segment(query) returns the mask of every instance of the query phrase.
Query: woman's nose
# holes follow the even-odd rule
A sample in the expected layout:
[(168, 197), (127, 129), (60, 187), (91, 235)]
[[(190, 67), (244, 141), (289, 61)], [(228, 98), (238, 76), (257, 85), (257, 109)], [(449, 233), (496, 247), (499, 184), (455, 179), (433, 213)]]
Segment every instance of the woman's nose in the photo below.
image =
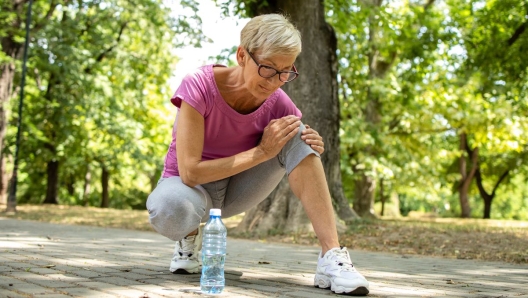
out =
[(269, 78), (267, 78), (268, 83), (275, 85), (275, 84), (279, 84), (279, 85), (283, 83), (281, 80), (280, 82), (279, 75), (277, 74)]

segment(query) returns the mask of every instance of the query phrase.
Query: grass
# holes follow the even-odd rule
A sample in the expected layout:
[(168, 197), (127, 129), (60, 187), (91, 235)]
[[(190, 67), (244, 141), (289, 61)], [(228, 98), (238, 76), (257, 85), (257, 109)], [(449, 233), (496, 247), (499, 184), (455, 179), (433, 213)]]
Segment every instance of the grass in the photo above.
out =
[[(4, 211), (0, 212), (0, 217), (4, 217), (16, 219), (39, 221), (52, 223), (63, 224), (83, 225), (112, 228), (119, 228), (146, 231), (154, 231), (148, 220), (148, 212), (145, 210), (126, 210), (107, 208), (88, 207), (61, 205), (18, 205), (16, 214), (7, 214)], [(233, 217), (225, 220), (226, 227), (234, 227), (241, 219), (241, 217)], [(1, 210), (6, 210), (0, 206)]]
[[(360, 250), (388, 252), (403, 255), (421, 255), (463, 259), (471, 259), (528, 264), (528, 222), (518, 221), (444, 218), (432, 219), (405, 219), (361, 220), (349, 226), (347, 231), (340, 235), (341, 244), (350, 248)], [(146, 210), (124, 210), (74, 206), (34, 205), (18, 205), (16, 214), (8, 214), (1, 212), (0, 217), (49, 222), (54, 223), (84, 225), (130, 229), (146, 231), (153, 231), (148, 221), (148, 214)], [(247, 234), (230, 235), (261, 241), (317, 245), (318, 241), (313, 232), (303, 234), (274, 234), (263, 239)], [(235, 227), (243, 216), (239, 216), (230, 218), (224, 220), (229, 229)]]

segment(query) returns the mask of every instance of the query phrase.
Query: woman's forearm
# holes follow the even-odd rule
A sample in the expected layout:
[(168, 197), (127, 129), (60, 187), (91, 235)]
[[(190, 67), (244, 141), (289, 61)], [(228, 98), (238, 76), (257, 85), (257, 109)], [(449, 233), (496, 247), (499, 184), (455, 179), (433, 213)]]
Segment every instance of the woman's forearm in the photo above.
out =
[(179, 165), (179, 171), (183, 182), (188, 186), (193, 187), (197, 185), (206, 183), (226, 178), (237, 174), (268, 160), (269, 158), (258, 146), (230, 157), (204, 161), (190, 162)]

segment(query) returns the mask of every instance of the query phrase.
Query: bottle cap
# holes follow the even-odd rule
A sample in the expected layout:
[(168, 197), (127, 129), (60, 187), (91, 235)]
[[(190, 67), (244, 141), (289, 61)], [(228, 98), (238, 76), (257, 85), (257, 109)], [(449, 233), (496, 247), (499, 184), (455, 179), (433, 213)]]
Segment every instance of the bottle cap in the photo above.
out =
[(210, 216), (221, 216), (221, 209), (210, 209)]

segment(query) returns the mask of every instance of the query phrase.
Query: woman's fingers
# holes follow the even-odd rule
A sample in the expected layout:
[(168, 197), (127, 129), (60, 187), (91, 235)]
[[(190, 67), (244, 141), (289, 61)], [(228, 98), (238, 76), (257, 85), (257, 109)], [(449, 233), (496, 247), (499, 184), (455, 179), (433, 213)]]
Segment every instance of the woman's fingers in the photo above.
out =
[(323, 138), (319, 135), (320, 134), (309, 126), (309, 125), (305, 124), (306, 129), (302, 132), (302, 136), (301, 137), (307, 144), (311, 146), (311, 148), (315, 150), (319, 153), (322, 154), (324, 151), (324, 145)]
[(265, 129), (259, 146), (266, 155), (270, 157), (277, 155), (286, 143), (288, 141), (296, 135), (299, 129), (301, 123), (299, 117), (295, 116), (287, 116), (282, 118), (270, 121), (270, 122)]

